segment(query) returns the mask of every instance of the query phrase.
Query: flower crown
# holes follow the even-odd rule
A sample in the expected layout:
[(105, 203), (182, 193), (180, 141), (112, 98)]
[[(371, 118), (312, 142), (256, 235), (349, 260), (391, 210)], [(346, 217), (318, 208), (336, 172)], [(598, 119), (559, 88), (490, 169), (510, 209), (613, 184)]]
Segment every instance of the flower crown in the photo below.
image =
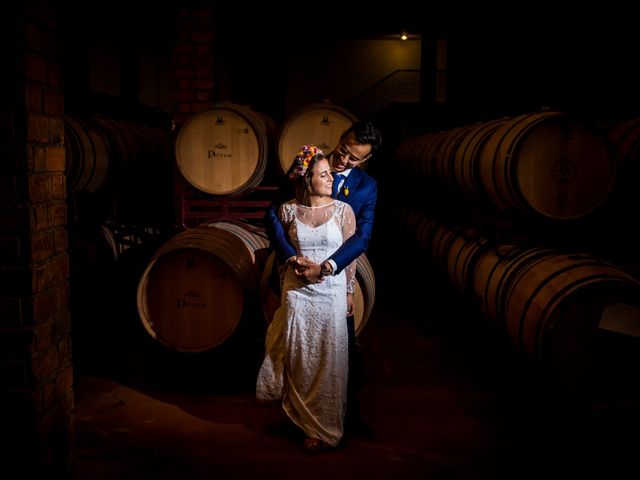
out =
[(305, 176), (308, 169), (313, 158), (319, 155), (324, 156), (324, 152), (317, 147), (313, 145), (304, 145), (301, 149), (297, 154), (294, 160), (294, 165), (292, 170), (290, 176), (292, 180), (296, 178), (296, 176), (303, 177)]

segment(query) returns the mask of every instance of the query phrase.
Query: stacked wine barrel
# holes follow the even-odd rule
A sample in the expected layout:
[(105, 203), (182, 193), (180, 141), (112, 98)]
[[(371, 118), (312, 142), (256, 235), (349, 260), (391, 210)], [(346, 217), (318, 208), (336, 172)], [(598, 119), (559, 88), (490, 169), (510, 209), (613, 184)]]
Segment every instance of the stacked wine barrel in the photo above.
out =
[[(329, 152), (337, 145), (340, 136), (356, 119), (349, 111), (329, 103), (310, 104), (290, 115), (280, 128), (268, 117), (247, 107), (229, 102), (221, 102), (187, 120), (180, 128), (174, 141), (151, 129), (102, 117), (87, 119), (69, 116), (67, 120), (68, 182), (70, 191), (98, 191), (112, 187), (129, 192), (140, 190), (144, 193), (147, 184), (154, 184), (155, 161), (164, 164), (167, 150), (171, 151), (174, 170), (197, 195), (198, 206), (206, 210), (208, 205), (226, 199), (249, 199), (252, 192), (263, 185), (270, 169), (277, 172), (278, 184), (302, 144), (312, 143)], [(136, 302), (139, 317), (146, 332), (163, 347), (180, 352), (205, 352), (219, 347), (237, 333), (240, 326), (255, 322), (256, 311), (262, 327), (269, 323), (279, 304), (278, 285), (268, 281), (276, 275), (275, 260), (263, 227), (242, 217), (242, 211), (224, 218), (215, 217), (166, 236), (149, 258), (137, 285)], [(364, 253), (358, 260), (356, 298), (356, 326), (359, 335), (372, 312), (375, 298), (375, 279), (371, 265)], [(111, 244), (116, 260), (121, 250), (114, 235)], [(145, 192), (150, 202), (158, 199), (152, 192)], [(166, 192), (173, 196), (175, 184)]]
[(575, 219), (588, 215), (603, 203), (611, 191), (616, 179), (615, 157), (605, 136), (596, 128), (565, 113), (548, 111), (523, 114), (511, 119), (500, 119), (437, 133), (430, 132), (408, 139), (398, 146), (395, 155), (396, 163), (419, 176), (434, 178), (444, 185), (451, 186), (466, 197), (487, 199), (499, 208), (514, 208), (527, 213), (557, 220)]
[[(595, 218), (590, 227), (598, 230), (600, 216), (593, 215), (609, 204), (622, 176), (631, 174), (636, 143), (633, 131), (640, 130), (640, 122), (628, 122), (611, 130), (608, 136), (591, 124), (562, 112), (542, 111), (470, 125), (442, 132), (428, 132), (403, 141), (395, 151), (396, 167), (408, 170), (414, 177), (442, 185), (445, 191), (469, 200), (467, 223), (460, 223), (460, 217), (432, 214), (428, 205), (419, 205), (418, 209), (406, 209), (397, 216), (420, 253), (449, 280), (457, 293), (469, 300), (510, 342), (512, 346), (530, 365), (541, 368), (568, 390), (591, 399), (608, 397), (604, 392), (636, 390), (640, 392), (638, 353), (640, 346), (640, 281), (618, 264), (582, 246), (578, 238), (562, 243), (556, 234), (560, 226), (581, 219)], [(497, 234), (502, 226), (497, 223), (501, 211), (510, 211), (526, 241), (505, 241)], [(496, 213), (492, 223), (474, 216), (473, 201), (492, 205)], [(536, 228), (549, 228), (548, 235), (543, 237), (525, 227), (529, 222)], [(538, 238), (545, 238), (546, 242), (536, 243)]]
[[(275, 171), (280, 179), (288, 170), (301, 146), (307, 144), (314, 144), (327, 153), (333, 150), (337, 144), (340, 136), (356, 119), (352, 113), (337, 105), (329, 103), (313, 103), (294, 112), (278, 127), (276, 122), (262, 113), (254, 111), (247, 107), (229, 102), (222, 102), (205, 111), (190, 118), (181, 128), (176, 140), (176, 157), (179, 170), (190, 185), (202, 192), (219, 196), (231, 195), (238, 196), (249, 193), (262, 184), (268, 171)], [(273, 153), (278, 158), (269, 158)]]
[[(174, 350), (188, 352), (201, 352), (213, 349), (227, 340), (242, 322), (251, 322), (255, 312), (260, 312), (266, 325), (270, 322), (280, 302), (277, 272), (274, 268), (275, 256), (271, 251), (266, 233), (246, 222), (234, 221), (217, 221), (178, 233), (161, 246), (148, 264), (138, 285), (137, 298), (138, 312), (146, 331), (156, 340), (166, 347)], [(372, 268), (364, 253), (357, 261), (355, 305), (356, 334), (362, 331), (371, 313), (375, 299), (375, 280)], [(272, 280), (275, 274), (276, 285)]]
[(618, 401), (629, 392), (640, 392), (640, 281), (616, 265), (587, 252), (537, 246), (495, 244), (478, 230), (450, 226), (446, 221), (425, 215), (414, 209), (404, 209), (399, 212), (398, 218), (406, 233), (414, 239), (414, 246), (439, 273), (450, 281), (457, 293), (476, 307), (491, 324), (509, 340), (513, 348), (532, 367), (539, 368), (572, 393), (596, 402)]

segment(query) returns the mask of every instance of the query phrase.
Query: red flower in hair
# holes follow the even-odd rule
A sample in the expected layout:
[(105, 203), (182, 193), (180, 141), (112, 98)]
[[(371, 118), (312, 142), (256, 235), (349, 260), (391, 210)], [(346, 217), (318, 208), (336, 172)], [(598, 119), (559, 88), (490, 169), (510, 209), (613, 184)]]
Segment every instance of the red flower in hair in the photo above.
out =
[(319, 154), (323, 155), (323, 152), (317, 147), (313, 145), (304, 145), (301, 149), (296, 156), (294, 160), (295, 165), (292, 172), (301, 177), (305, 176), (311, 161), (315, 156)]

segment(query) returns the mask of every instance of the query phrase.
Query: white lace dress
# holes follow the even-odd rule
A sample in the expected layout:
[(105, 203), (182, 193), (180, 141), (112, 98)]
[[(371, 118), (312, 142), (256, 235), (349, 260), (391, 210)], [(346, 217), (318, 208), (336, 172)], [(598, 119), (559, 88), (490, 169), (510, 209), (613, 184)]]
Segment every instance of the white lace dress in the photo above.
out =
[[(333, 446), (337, 445), (343, 435), (343, 422), (346, 403), (348, 364), (347, 304), (346, 297), (347, 291), (354, 292), (356, 261), (337, 275), (327, 277), (319, 284), (306, 284), (297, 278), (290, 267), (285, 270), (282, 282), (281, 304), (268, 328), (265, 341), (266, 353), (257, 379), (256, 390), (257, 398), (264, 401), (282, 399), (283, 408), (292, 421), (302, 429), (308, 437), (320, 439)], [(345, 202), (335, 201), (320, 207), (306, 207), (293, 201), (287, 202), (280, 208), (279, 215), (297, 252), (319, 263), (327, 259), (355, 230), (355, 218), (352, 208)]]

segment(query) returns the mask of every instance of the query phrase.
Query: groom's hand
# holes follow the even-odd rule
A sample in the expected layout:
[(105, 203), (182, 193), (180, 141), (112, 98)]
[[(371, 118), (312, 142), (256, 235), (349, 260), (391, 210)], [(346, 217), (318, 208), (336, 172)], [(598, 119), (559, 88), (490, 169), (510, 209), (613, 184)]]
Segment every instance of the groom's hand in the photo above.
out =
[(297, 277), (307, 283), (320, 283), (325, 278), (321, 276), (321, 265), (306, 257), (298, 257), (294, 266), (294, 271)]

